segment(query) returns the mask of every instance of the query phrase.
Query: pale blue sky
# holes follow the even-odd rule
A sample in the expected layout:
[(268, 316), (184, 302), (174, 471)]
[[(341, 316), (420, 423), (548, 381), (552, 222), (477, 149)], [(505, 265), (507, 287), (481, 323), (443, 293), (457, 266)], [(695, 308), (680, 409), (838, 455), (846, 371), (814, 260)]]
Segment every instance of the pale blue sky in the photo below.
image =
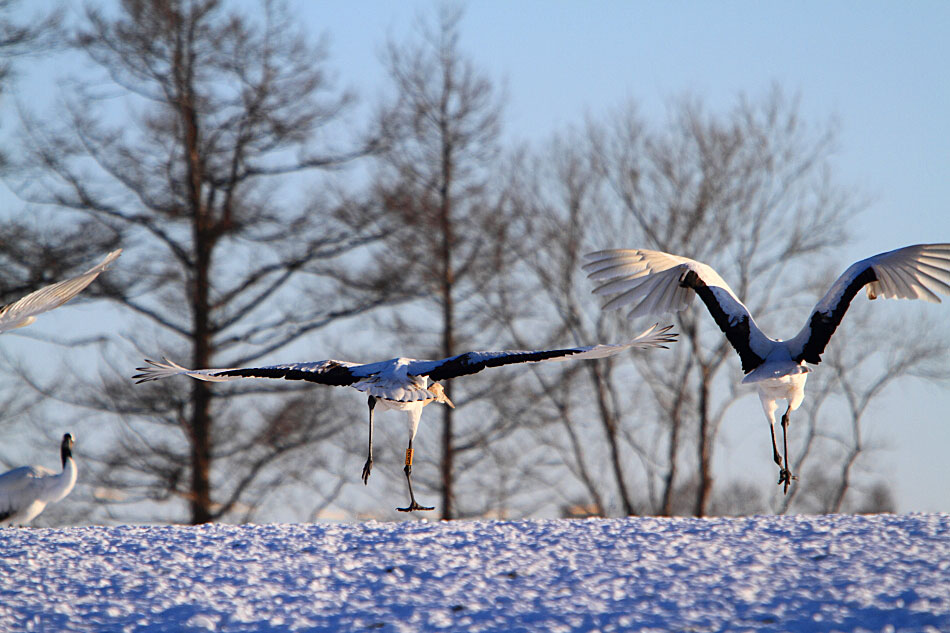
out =
[[(853, 226), (854, 242), (841, 248), (840, 268), (871, 254), (918, 242), (950, 240), (950, 2), (811, 2), (783, 3), (747, 2), (593, 2), (484, 0), (468, 3), (461, 26), (463, 51), (506, 86), (506, 135), (513, 141), (539, 141), (566, 125), (579, 124), (585, 115), (598, 117), (632, 97), (645, 117), (660, 118), (669, 99), (690, 91), (713, 108), (730, 107), (740, 92), (759, 97), (774, 83), (801, 97), (802, 112), (816, 124), (835, 118), (841, 127), (835, 167), (840, 180), (869, 196), (872, 204)], [(894, 488), (900, 511), (950, 511), (950, 466), (945, 457), (950, 441), (950, 391), (922, 383), (907, 383), (887, 396), (871, 421), (876, 435), (894, 448), (878, 457)], [(356, 89), (366, 102), (372, 102), (386, 82), (378, 54), (387, 36), (404, 40), (419, 15), (432, 16), (436, 3), (429, 1), (392, 2), (380, 0), (352, 2), (289, 0), (309, 29), (329, 35), (330, 64), (342, 84)], [(749, 413), (749, 440), (736, 439), (729, 453), (741, 448), (763, 453), (762, 469), (767, 467), (762, 414), (753, 395), (741, 410)], [(24, 76), (19, 95), (40, 101), (48, 96), (51, 76)], [(928, 307), (932, 316), (950, 320), (950, 303)]]
[[(950, 3), (893, 3), (635, 2), (480, 1), (467, 4), (462, 26), (462, 48), (488, 72), (507, 85), (506, 131), (513, 139), (538, 140), (567, 124), (579, 123), (585, 114), (599, 115), (633, 97), (647, 116), (661, 116), (666, 101), (688, 91), (715, 107), (731, 105), (738, 94), (762, 95), (774, 82), (801, 96), (803, 112), (817, 123), (834, 117), (840, 124), (839, 176), (872, 196), (874, 203), (855, 228), (856, 241), (842, 262), (899, 245), (950, 236)], [(298, 2), (303, 20), (330, 35), (332, 59), (344, 82), (371, 98), (385, 78), (377, 57), (387, 34), (402, 39), (419, 15), (431, 14), (434, 2)]]

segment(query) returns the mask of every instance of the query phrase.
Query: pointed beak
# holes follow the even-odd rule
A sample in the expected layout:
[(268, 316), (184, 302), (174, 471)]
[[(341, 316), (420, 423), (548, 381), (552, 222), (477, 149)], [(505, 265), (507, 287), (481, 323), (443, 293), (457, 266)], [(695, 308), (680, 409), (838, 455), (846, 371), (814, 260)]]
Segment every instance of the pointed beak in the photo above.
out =
[(448, 396), (443, 393), (442, 396), (442, 402), (450, 407), (454, 409), (455, 407), (454, 403), (450, 400)]

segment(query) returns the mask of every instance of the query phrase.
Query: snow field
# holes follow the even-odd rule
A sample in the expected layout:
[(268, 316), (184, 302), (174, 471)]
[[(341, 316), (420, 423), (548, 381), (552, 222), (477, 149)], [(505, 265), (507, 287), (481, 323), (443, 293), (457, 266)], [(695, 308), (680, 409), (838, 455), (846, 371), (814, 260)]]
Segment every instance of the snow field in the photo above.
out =
[(0, 530), (0, 631), (127, 631), (131, 632), (226, 631), (627, 631), (950, 631), (950, 515), (810, 516), (695, 519), (633, 518), (622, 519), (278, 525), (135, 526)]

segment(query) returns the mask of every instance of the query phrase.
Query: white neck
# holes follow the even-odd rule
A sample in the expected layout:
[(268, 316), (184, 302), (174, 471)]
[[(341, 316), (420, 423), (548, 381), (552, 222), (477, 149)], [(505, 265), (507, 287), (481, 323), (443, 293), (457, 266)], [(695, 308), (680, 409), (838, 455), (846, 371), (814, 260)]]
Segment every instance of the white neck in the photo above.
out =
[(68, 457), (61, 473), (47, 479), (47, 485), (45, 493), (49, 502), (55, 502), (60, 500), (69, 494), (72, 490), (77, 480), (78, 470), (75, 461), (72, 457)]

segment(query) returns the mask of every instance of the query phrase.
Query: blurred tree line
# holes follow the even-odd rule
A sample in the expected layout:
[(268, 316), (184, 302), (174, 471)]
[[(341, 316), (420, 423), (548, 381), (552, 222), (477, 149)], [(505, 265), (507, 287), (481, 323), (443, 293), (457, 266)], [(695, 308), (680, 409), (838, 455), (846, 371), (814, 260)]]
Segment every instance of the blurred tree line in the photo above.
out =
[[(552, 134), (545, 143), (513, 147), (503, 141), (504, 107), (499, 81), (464, 53), (458, 7), (440, 6), (403, 39), (388, 41), (380, 57), (389, 79), (384, 95), (368, 109), (339, 84), (325, 40), (278, 1), (262, 1), (253, 12), (216, 0), (128, 0), (90, 3), (67, 19), (54, 11), (22, 25), (12, 0), (0, 2), (0, 95), (17, 120), (0, 149), (4, 181), (18, 201), (0, 225), (1, 302), (74, 272), (114, 247), (125, 248), (122, 259), (83, 296), (109, 306), (117, 322), (53, 377), (5, 357), (3, 434), (15, 435), (77, 419), (80, 487), (49, 521), (220, 521), (309, 520), (324, 516), (392, 518), (400, 488), (404, 421), (389, 413), (378, 426), (378, 475), (365, 490), (360, 480), (364, 400), (349, 390), (265, 381), (217, 384), (176, 379), (134, 386), (128, 376), (143, 357), (163, 356), (199, 368), (335, 358), (367, 362), (398, 356), (438, 358), (476, 349), (534, 348), (622, 341), (650, 325), (602, 313), (580, 268), (584, 253), (603, 248), (648, 247), (683, 254), (715, 265), (770, 331), (797, 331), (800, 318), (844, 263), (832, 257), (865, 202), (834, 175), (835, 127), (802, 119), (800, 103), (777, 87), (718, 113), (693, 94), (670, 102), (663, 122), (642, 118), (632, 102)], [(445, 385), (458, 408), (427, 408), (417, 442), (415, 475), (423, 497), (434, 494), (441, 518), (661, 514), (736, 514), (778, 511), (877, 511), (894, 509), (887, 484), (873, 471), (864, 414), (891, 382), (915, 373), (936, 376), (937, 352), (855, 306), (851, 317), (893, 338), (886, 350), (839, 331), (823, 368), (809, 380), (809, 400), (793, 426), (794, 471), (803, 474), (785, 498), (769, 480), (767, 426), (759, 408), (750, 409), (764, 466), (742, 478), (718, 478), (722, 462), (752, 459), (727, 448), (720, 431), (736, 420), (740, 371), (734, 353), (701, 306), (674, 317), (682, 340), (669, 351), (588, 362), (494, 370)], [(86, 70), (40, 108), (17, 101), (16, 67), (29, 68), (23, 55), (58, 54), (53, 45), (84, 59)], [(812, 278), (803, 272), (826, 260), (829, 272)], [(779, 301), (803, 310), (770, 314)]]

